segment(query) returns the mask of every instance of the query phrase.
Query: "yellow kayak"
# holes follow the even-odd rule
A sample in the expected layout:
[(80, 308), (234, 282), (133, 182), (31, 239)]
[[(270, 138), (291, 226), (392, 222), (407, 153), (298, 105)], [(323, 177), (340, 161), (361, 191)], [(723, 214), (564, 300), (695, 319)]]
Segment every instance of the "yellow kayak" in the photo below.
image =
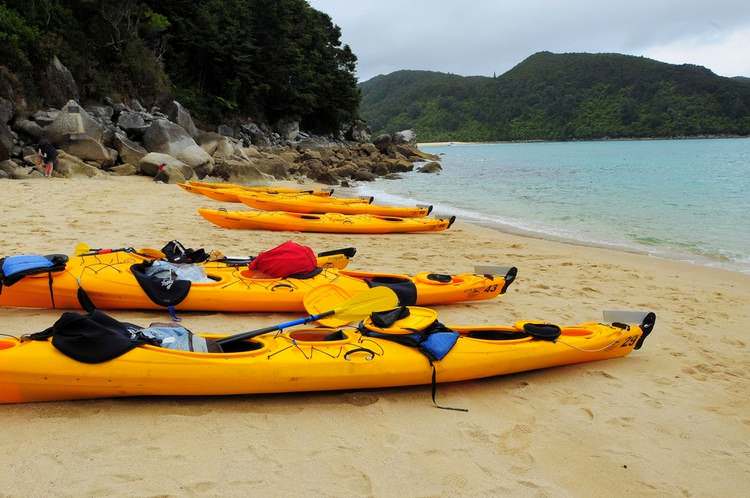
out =
[[(280, 211), (313, 214), (338, 213), (351, 215), (366, 214), (381, 216), (402, 217), (423, 217), (429, 215), (432, 210), (432, 206), (418, 207), (385, 206), (371, 204), (367, 202), (347, 203), (325, 202), (330, 199), (310, 196), (303, 198), (287, 196), (269, 195), (258, 193), (243, 193), (238, 196), (241, 203), (253, 208), (266, 211)], [(310, 198), (315, 199), (311, 203)]]
[(307, 232), (363, 234), (378, 234), (424, 232), (436, 232), (448, 229), (455, 220), (455, 216), (447, 219), (441, 218), (408, 218), (367, 215), (346, 215), (337, 213), (319, 214), (309, 214), (274, 211), (230, 211), (201, 208), (197, 211), (203, 218), (223, 228), (238, 229)]
[(371, 287), (384, 286), (392, 288), (399, 295), (402, 304), (428, 305), (492, 299), (504, 293), (516, 277), (516, 269), (503, 267), (477, 268), (476, 272), (448, 275), (425, 272), (409, 275), (346, 271), (342, 269), (349, 262), (344, 250), (318, 254), (318, 270), (309, 275), (284, 278), (273, 278), (248, 271), (248, 261), (210, 262), (196, 264), (208, 277), (207, 282), (187, 282), (177, 279), (148, 278), (145, 273), (148, 263), (159, 257), (159, 251), (141, 249), (137, 251), (122, 251), (65, 257), (65, 267), (26, 276), (11, 285), (3, 286), (0, 296), (0, 306), (41, 308), (80, 309), (78, 289), (83, 288), (96, 306), (101, 309), (163, 309), (171, 304), (175, 310), (237, 312), (295, 312), (304, 310), (303, 299), (308, 292), (323, 285), (335, 284), (351, 293), (364, 291)]
[[(148, 345), (136, 347), (114, 359), (96, 364), (82, 363), (63, 354), (48, 340), (22, 340), (0, 337), (0, 403), (13, 403), (135, 396), (196, 396), (364, 389), (462, 381), (552, 367), (622, 357), (641, 347), (655, 322), (655, 314), (626, 314), (633, 319), (625, 322), (615, 314), (606, 315), (602, 322), (589, 322), (559, 327), (548, 323), (518, 322), (514, 325), (447, 326), (451, 333), (459, 333), (452, 348), (441, 360), (433, 362), (435, 378), (430, 360), (418, 349), (374, 333), (364, 324), (358, 329), (305, 329), (265, 335), (241, 342), (225, 353), (204, 353), (181, 351)], [(542, 337), (554, 330), (555, 341)], [(222, 336), (201, 334), (209, 339)]]
[(318, 202), (328, 205), (333, 204), (337, 205), (344, 204), (368, 204), (373, 201), (373, 197), (346, 198), (320, 196), (311, 192), (282, 192), (271, 190), (260, 192), (253, 192), (237, 188), (213, 188), (187, 183), (185, 184), (178, 184), (179, 187), (188, 192), (202, 195), (221, 202), (239, 203), (243, 201), (239, 197), (253, 195), (262, 195), (272, 199), (275, 198), (288, 200), (294, 202), (314, 203)]
[(330, 197), (333, 193), (333, 189), (320, 190), (310, 189), (300, 189), (288, 187), (266, 186), (250, 186), (232, 183), (222, 182), (212, 182), (190, 181), (187, 183), (193, 186), (217, 189), (236, 189), (251, 192), (284, 193), (297, 194), (309, 194), (324, 197)]

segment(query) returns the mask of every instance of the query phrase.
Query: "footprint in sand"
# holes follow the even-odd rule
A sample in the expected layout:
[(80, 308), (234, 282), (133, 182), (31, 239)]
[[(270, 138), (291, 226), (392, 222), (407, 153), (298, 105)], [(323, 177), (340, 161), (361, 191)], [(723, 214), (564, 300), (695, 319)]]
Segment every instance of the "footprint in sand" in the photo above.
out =
[(355, 406), (367, 406), (375, 403), (380, 399), (377, 395), (370, 393), (346, 393), (342, 395), (342, 397), (344, 402)]
[(531, 426), (524, 424), (517, 424), (512, 428), (502, 433), (499, 438), (498, 447), (499, 452), (506, 455), (511, 456), (521, 461), (527, 468), (521, 467), (517, 468), (518, 473), (525, 471), (536, 461), (533, 455), (528, 451), (531, 445), (533, 430)]

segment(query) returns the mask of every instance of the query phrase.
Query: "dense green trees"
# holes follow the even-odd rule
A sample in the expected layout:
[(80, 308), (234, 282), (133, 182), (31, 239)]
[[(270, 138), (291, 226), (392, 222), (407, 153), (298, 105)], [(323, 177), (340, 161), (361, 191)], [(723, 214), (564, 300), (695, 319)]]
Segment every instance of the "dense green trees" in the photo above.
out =
[(644, 58), (615, 54), (554, 54), (543, 52), (533, 55), (500, 77), (463, 77), (442, 73), (419, 71), (402, 71), (374, 78), (360, 85), (363, 96), (360, 112), (374, 130), (390, 132), (406, 128), (415, 128), (421, 140), (491, 141), (496, 140), (557, 139), (583, 139), (609, 137), (660, 137), (708, 134), (750, 134), (750, 84), (740, 79), (722, 78), (699, 66), (667, 64)]
[(259, 120), (301, 119), (304, 127), (318, 131), (333, 131), (356, 116), (359, 99), (354, 72), (357, 57), (340, 40), (340, 31), (326, 14), (316, 11), (302, 0), (90, 0), (5, 0), (0, 9), (0, 62), (21, 76), (31, 97), (37, 94), (37, 81), (53, 54), (58, 55), (75, 76), (84, 99), (96, 99), (105, 96), (136, 97), (146, 102), (155, 102), (169, 94), (174, 94), (202, 120), (215, 123), (234, 116), (252, 117)]

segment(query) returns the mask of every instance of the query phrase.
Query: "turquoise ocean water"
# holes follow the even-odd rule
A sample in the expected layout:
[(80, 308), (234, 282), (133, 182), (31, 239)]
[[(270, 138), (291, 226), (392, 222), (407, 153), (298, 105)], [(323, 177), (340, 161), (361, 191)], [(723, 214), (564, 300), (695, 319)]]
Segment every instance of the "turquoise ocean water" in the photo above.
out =
[(381, 180), (358, 187), (359, 194), (376, 195), (380, 202), (407, 204), (416, 202), (433, 204), (437, 214), (454, 214), (462, 219), (495, 226), (500, 229), (553, 239), (618, 248), (750, 273), (750, 139), (677, 140), (478, 144), (422, 147), (424, 151), (442, 155), (443, 172), (439, 175), (405, 173), (402, 180)]

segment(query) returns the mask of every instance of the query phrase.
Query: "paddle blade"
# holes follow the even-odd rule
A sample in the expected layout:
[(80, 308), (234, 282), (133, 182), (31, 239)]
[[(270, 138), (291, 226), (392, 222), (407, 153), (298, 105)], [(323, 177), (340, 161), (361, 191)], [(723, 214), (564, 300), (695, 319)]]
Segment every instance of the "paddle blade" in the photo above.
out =
[(74, 254), (76, 255), (80, 255), (85, 254), (91, 251), (91, 247), (88, 244), (81, 242), (75, 246)]
[(306, 310), (312, 315), (318, 314), (333, 310), (335, 315), (318, 320), (321, 325), (332, 327), (339, 327), (365, 318), (374, 312), (389, 310), (398, 306), (398, 298), (394, 291), (386, 287), (376, 287), (354, 294), (333, 284), (328, 284), (314, 289), (306, 294), (303, 301)]
[(156, 259), (164, 259), (165, 257), (164, 253), (158, 249), (150, 248), (141, 248), (137, 250), (138, 254), (151, 258)]

